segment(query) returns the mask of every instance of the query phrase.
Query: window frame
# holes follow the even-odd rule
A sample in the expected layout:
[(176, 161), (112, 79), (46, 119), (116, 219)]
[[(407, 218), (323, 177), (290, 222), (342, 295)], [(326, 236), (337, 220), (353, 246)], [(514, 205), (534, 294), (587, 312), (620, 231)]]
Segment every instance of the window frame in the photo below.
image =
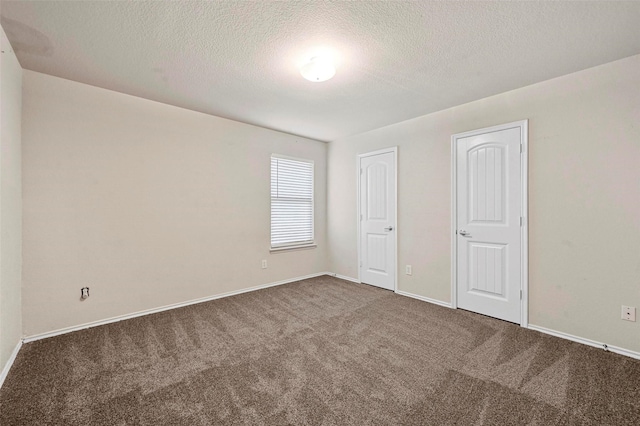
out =
[[(275, 252), (289, 250), (309, 248), (313, 248), (317, 246), (315, 240), (315, 161), (310, 159), (289, 156), (280, 154), (272, 153), (270, 156), (270, 160), (269, 164), (270, 170), (269, 190), (270, 196), (270, 251)], [(311, 240), (302, 242), (290, 242), (273, 245), (272, 238), (273, 202), (274, 198), (271, 194), (272, 178), (272, 161), (274, 158), (287, 160), (310, 164), (311, 166)]]

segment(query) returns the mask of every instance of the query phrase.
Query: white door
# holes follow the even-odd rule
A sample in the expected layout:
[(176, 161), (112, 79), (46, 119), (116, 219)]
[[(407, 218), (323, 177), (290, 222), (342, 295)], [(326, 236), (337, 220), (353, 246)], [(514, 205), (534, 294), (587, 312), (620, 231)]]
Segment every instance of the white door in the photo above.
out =
[(522, 213), (521, 150), (522, 136), (521, 127), (513, 127), (500, 130), (487, 132), (454, 139), (457, 153), (456, 157), (457, 251), (457, 307), (516, 323), (521, 323), (521, 267), (521, 219)]
[(360, 201), (360, 278), (361, 282), (391, 290), (395, 290), (396, 258), (396, 167), (395, 148), (394, 150), (361, 155), (359, 159), (360, 177), (359, 187)]

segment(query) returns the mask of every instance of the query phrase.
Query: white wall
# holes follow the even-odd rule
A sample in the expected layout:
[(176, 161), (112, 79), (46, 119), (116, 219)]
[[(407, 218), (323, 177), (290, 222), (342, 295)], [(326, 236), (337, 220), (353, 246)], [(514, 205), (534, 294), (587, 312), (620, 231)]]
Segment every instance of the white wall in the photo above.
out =
[(21, 289), (22, 243), (21, 227), (22, 218), (21, 159), (22, 70), (3, 30), (0, 29), (0, 103), (0, 371), (2, 371), (19, 341), (22, 335)]
[[(25, 71), (23, 100), (24, 287), (23, 296), (24, 332), (27, 336), (314, 273), (326, 271), (326, 144), (110, 91), (30, 71)], [(270, 158), (271, 152), (315, 160), (315, 216), (317, 248), (270, 255)], [(80, 288), (90, 286), (91, 298), (80, 302)], [(261, 269), (261, 259), (268, 259), (269, 269)]]
[[(621, 321), (621, 304), (640, 307), (640, 59), (639, 55), (453, 108), (333, 142), (329, 145), (328, 200), (329, 270), (340, 274), (357, 278), (356, 198), (355, 159), (357, 154), (397, 145), (399, 149), (398, 234), (399, 290), (442, 301), (450, 302), (450, 233), (451, 169), (450, 136), (456, 133), (529, 118), (530, 323), (536, 325), (640, 352), (640, 324)], [(405, 264), (413, 265), (413, 276), (403, 275)]]

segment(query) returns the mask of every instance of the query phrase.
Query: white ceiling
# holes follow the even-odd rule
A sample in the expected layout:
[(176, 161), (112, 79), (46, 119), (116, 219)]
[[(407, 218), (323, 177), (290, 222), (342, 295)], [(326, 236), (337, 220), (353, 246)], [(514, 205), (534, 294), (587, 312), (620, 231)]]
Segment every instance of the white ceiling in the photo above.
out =
[[(632, 55), (640, 53), (640, 2), (411, 2), (231, 1), (129, 2), (59, 1), (24, 2), (2, 1), (2, 24), (24, 68), (227, 118), (324, 141), (328, 141), (373, 129)], [(334, 55), (338, 74), (325, 83), (310, 83), (300, 76), (298, 67), (319, 50)]]

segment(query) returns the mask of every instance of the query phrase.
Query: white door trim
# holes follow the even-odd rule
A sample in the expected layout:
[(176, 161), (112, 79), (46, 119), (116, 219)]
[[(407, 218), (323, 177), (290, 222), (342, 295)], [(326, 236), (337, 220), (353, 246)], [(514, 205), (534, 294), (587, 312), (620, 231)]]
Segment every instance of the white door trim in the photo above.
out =
[(394, 234), (394, 241), (395, 251), (394, 255), (395, 267), (395, 273), (394, 277), (393, 291), (397, 293), (398, 273), (398, 233), (397, 229), (398, 187), (398, 146), (391, 147), (382, 149), (357, 155), (356, 161), (357, 203), (357, 213), (356, 217), (357, 231), (357, 245), (358, 257), (357, 262), (358, 278), (358, 282), (362, 283), (360, 265), (362, 261), (361, 238), (361, 224), (360, 217), (361, 213), (360, 198), (360, 167), (361, 159), (370, 156), (388, 153), (394, 153), (395, 179), (395, 198), (394, 202), (395, 208), (395, 222), (393, 225), (395, 231)]
[(520, 325), (528, 328), (528, 166), (528, 119), (514, 122), (466, 132), (452, 135), (451, 140), (451, 180), (452, 184), (451, 193), (451, 266), (451, 307), (457, 310), (457, 245), (456, 230), (458, 229), (457, 222), (457, 139), (486, 133), (516, 128), (520, 129), (522, 147), (521, 164), (521, 214), (523, 221), (521, 228), (521, 289), (522, 293), (521, 304), (521, 316)]

